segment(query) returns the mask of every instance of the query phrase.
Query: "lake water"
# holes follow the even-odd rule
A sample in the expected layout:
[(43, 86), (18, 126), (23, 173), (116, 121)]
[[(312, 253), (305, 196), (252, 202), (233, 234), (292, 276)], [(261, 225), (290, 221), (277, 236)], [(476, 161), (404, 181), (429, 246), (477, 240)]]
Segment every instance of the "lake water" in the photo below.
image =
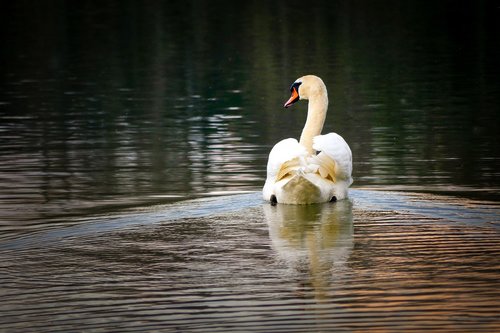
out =
[[(0, 332), (115, 331), (218, 332), (467, 331), (487, 332), (500, 331), (500, 157), (498, 127), (500, 120), (500, 7), (493, 2), (451, 2), (389, 1), (383, 4), (325, 0), (305, 8), (298, 1), (250, 2), (200, 1), (158, 2), (15, 2), (1, 4), (0, 41)], [(337, 131), (350, 144), (354, 159), (354, 183), (348, 200), (322, 205), (272, 207), (260, 199), (268, 153), (277, 140), (299, 136), (305, 120), (306, 102), (283, 110), (291, 82), (305, 74), (318, 74), (328, 86), (330, 105), (324, 132)]]

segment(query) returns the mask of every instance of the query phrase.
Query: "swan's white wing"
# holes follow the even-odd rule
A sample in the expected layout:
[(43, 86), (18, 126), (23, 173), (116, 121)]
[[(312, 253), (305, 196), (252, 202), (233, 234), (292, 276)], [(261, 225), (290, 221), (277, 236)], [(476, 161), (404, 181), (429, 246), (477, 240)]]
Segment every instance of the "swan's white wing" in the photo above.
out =
[[(351, 177), (352, 169), (352, 154), (350, 148), (344, 139), (339, 135), (335, 133), (331, 133), (324, 135), (320, 135), (313, 138), (313, 149), (322, 152), (317, 156), (320, 161), (319, 165), (323, 165), (323, 168), (320, 168), (320, 173), (331, 173), (333, 167), (334, 177), (337, 180), (342, 180), (347, 181), (349, 185), (353, 182)], [(333, 166), (331, 160), (335, 161)]]
[(299, 159), (307, 156), (307, 151), (303, 146), (299, 144), (297, 140), (292, 138), (288, 138), (290, 139), (285, 139), (277, 143), (273, 148), (270, 153), (268, 162), (267, 167), (267, 179), (273, 178), (274, 179), (281, 173), (283, 173), (283, 169), (292, 167), (296, 164), (299, 165)]
[(304, 159), (307, 155), (306, 149), (301, 145), (300, 145), (296, 139), (290, 138), (289, 139), (285, 139), (277, 143), (270, 152), (267, 167), (267, 177), (263, 192), (264, 199), (268, 200), (274, 194), (274, 184), (278, 181), (284, 178), (293, 170), (300, 168), (301, 164), (301, 159)]

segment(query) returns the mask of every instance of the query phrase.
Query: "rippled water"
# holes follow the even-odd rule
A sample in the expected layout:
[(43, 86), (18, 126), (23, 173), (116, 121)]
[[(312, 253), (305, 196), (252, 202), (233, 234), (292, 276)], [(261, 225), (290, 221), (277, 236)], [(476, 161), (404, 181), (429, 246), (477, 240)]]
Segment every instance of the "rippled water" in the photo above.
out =
[(500, 243), (498, 205), (476, 202), (458, 203), (452, 198), (356, 190), (351, 192), (351, 199), (331, 204), (303, 206), (271, 206), (262, 202), (258, 193), (210, 198), (131, 210), (115, 215), (96, 216), (77, 221), (73, 226), (39, 231), (24, 238), (4, 241), (0, 248), (0, 258), (2, 301), (1, 308), (3, 327), (8, 331), (69, 331), (73, 330), (120, 331), (155, 330), (192, 332), (235, 331), (278, 332), (307, 332), (373, 330), (420, 331), (424, 329), (454, 331), (494, 331), (499, 329), (499, 262)]
[[(1, 4), (0, 17), (0, 299), (0, 331), (13, 332), (101, 331), (266, 332), (409, 331), (500, 331), (499, 216), (500, 159), (498, 133), (500, 94), (499, 9), (491, 2), (459, 3), (388, 2), (383, 6), (345, 1), (323, 1), (305, 9), (300, 2), (251, 3), (196, 1), (155, 3), (17, 2)], [(355, 183), (348, 201), (303, 207), (269, 206), (260, 200), (268, 153), (276, 141), (299, 135), (305, 119), (305, 102), (283, 111), (289, 85), (301, 74), (319, 74), (328, 86), (330, 107), (324, 132), (336, 131), (352, 146)]]

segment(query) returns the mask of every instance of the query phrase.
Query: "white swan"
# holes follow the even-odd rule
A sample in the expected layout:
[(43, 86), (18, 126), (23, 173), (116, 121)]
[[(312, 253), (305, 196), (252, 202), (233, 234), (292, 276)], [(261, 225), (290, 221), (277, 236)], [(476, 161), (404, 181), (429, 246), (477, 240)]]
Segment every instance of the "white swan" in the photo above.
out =
[(274, 204), (278, 203), (293, 204), (308, 204), (340, 200), (347, 197), (348, 188), (352, 183), (352, 154), (348, 145), (342, 137), (335, 133), (321, 135), (328, 107), (328, 99), (326, 87), (322, 80), (318, 77), (313, 75), (307, 75), (295, 80), (290, 89), (292, 94), (289, 100), (284, 104), (285, 109), (300, 99), (309, 100), (307, 119), (300, 138), (300, 142), (292, 138), (285, 139), (277, 143), (270, 152), (267, 168), (267, 178), (263, 190), (264, 199)]

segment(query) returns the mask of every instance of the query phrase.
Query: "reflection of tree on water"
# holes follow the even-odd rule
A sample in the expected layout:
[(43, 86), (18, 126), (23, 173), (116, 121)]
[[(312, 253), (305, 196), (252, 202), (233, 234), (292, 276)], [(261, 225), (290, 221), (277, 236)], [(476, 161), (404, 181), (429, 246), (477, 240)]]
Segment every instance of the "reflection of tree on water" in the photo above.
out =
[(312, 288), (314, 296), (317, 300), (325, 299), (332, 280), (337, 275), (343, 271), (348, 260), (353, 246), (352, 204), (348, 199), (333, 204), (301, 205), (280, 205), (274, 206), (264, 205), (264, 212), (269, 228), (269, 232), (273, 247), (279, 259), (285, 263), (290, 268), (291, 278), (299, 278), (302, 285)]

